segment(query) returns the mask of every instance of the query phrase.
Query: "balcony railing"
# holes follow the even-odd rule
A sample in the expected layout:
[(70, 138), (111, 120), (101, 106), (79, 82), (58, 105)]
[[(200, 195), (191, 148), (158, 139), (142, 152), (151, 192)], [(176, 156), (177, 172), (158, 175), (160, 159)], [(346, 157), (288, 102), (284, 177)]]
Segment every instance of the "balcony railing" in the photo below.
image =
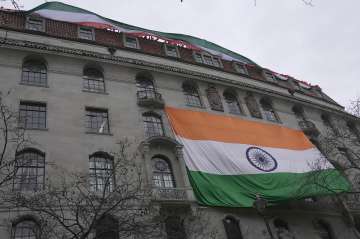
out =
[(188, 200), (188, 196), (187, 191), (190, 189), (184, 188), (153, 188), (153, 198), (154, 200), (165, 201), (186, 201)]
[(310, 121), (306, 120), (302, 120), (304, 121), (299, 121), (299, 126), (305, 134), (313, 136), (317, 136), (319, 133), (319, 132), (316, 127), (314, 123)]
[(161, 94), (152, 89), (147, 89), (143, 90), (138, 90), (137, 93), (137, 99), (138, 105), (147, 107), (148, 106), (152, 106), (156, 108), (163, 108), (164, 106), (165, 105)]

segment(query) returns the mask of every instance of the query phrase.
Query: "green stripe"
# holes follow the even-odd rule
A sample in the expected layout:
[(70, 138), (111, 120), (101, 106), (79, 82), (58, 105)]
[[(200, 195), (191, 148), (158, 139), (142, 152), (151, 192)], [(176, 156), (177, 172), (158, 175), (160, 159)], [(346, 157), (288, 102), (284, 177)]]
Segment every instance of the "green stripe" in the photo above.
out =
[(216, 44), (203, 39), (187, 35), (181, 34), (172, 33), (168, 33), (157, 31), (147, 29), (119, 22), (101, 16), (93, 12), (66, 4), (59, 2), (47, 2), (36, 7), (28, 11), (27, 13), (31, 13), (40, 10), (44, 9), (61, 11), (78, 13), (95, 15), (119, 27), (125, 28), (125, 29), (138, 31), (151, 33), (157, 35), (167, 38), (175, 40), (182, 40), (192, 44), (200, 46), (217, 51), (230, 56), (242, 62), (249, 64), (257, 65), (256, 63), (249, 59), (239, 54), (227, 49), (220, 46)]
[(333, 169), (315, 172), (311, 172), (299, 174), (295, 173), (279, 173), (257, 174), (238, 175), (234, 176), (230, 175), (218, 175), (193, 171), (188, 171), (189, 178), (196, 197), (199, 203), (208, 206), (233, 207), (252, 207), (256, 194), (259, 194), (271, 204), (277, 204), (285, 201), (304, 198), (314, 196), (320, 196), (349, 191), (351, 187), (349, 183), (338, 171)]

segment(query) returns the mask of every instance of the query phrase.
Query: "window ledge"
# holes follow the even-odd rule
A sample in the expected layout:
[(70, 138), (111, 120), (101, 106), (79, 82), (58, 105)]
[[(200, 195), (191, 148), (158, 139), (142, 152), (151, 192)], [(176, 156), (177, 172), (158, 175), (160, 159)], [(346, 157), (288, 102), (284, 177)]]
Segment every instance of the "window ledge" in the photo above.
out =
[(48, 85), (34, 84), (21, 82), (18, 84), (22, 85), (31, 86), (37, 87), (48, 88), (50, 87)]
[(87, 131), (84, 133), (88, 134), (101, 135), (109, 136), (113, 136), (113, 134), (111, 133), (103, 133), (93, 132)]
[(206, 109), (206, 107), (204, 106), (197, 106), (189, 104), (186, 104), (187, 107), (196, 108), (202, 109)]
[(25, 131), (30, 130), (43, 131), (49, 131), (49, 129), (47, 128), (25, 128), (24, 127)]
[(105, 92), (97, 91), (93, 91), (85, 89), (82, 89), (83, 92), (90, 93), (98, 94), (109, 95), (109, 93)]

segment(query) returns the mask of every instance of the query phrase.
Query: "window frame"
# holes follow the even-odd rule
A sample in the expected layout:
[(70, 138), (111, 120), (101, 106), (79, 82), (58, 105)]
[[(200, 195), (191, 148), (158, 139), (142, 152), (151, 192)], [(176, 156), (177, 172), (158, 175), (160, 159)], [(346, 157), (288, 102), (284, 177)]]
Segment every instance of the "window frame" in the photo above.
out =
[[(238, 97), (236, 93), (231, 91), (232, 90), (225, 90), (223, 93), (223, 97), (228, 110), (228, 113), (235, 115), (244, 115), (244, 111), (242, 107)], [(229, 98), (226, 97), (226, 95), (230, 95), (234, 98), (232, 102), (229, 102)], [(238, 110), (233, 110), (236, 109)], [(235, 106), (234, 104), (235, 102)]]
[[(232, 216), (226, 216), (223, 220), (222, 219), (224, 227), (226, 236), (227, 239), (243, 239), (243, 237), (241, 229), (239, 223), (239, 221)], [(233, 234), (234, 230), (236, 231), (236, 234)], [(228, 227), (231, 226), (232, 226), (232, 228)], [(230, 222), (227, 221), (229, 220)]]
[[(99, 69), (95, 67), (85, 67), (83, 71), (83, 77), (82, 75), (83, 81), (83, 91), (94, 93), (106, 93), (106, 89), (105, 78), (102, 70)], [(87, 76), (89, 75), (84, 73), (89, 70), (93, 70), (98, 72), (102, 76), (97, 78), (95, 77)], [(94, 85), (94, 87), (89, 87), (92, 85)], [(101, 87), (95, 87), (96, 85)]]
[[(15, 157), (16, 157), (15, 167), (16, 169), (16, 173), (13, 180), (13, 191), (26, 192), (36, 191), (40, 191), (44, 189), (45, 183), (46, 168), (45, 167), (46, 161), (46, 157), (45, 153), (44, 153), (39, 150), (32, 148), (26, 148), (16, 153)], [(28, 181), (29, 177), (37, 179), (35, 184), (27, 182), (24, 183), (24, 177)], [(30, 159), (30, 166), (24, 163), (20, 164), (22, 160)], [(36, 163), (34, 166), (33, 163), (36, 159)], [(28, 174), (36, 172), (35, 174), (30, 175)], [(43, 181), (39, 183), (39, 178)], [(19, 176), (18, 173), (20, 172), (22, 173)], [(29, 185), (33, 185), (30, 189)], [(36, 156), (36, 158), (32, 157)], [(29, 170), (34, 169), (36, 170)]]
[[(165, 130), (163, 122), (161, 115), (159, 115), (153, 112), (144, 112), (142, 115), (143, 124), (144, 126), (145, 136), (148, 138), (160, 136), (165, 136)], [(151, 118), (149, 117), (153, 118), (150, 120), (145, 118)], [(148, 125), (151, 125), (151, 127), (148, 127)], [(151, 128), (151, 131), (149, 131), (149, 128)]]
[[(26, 17), (25, 28), (26, 30), (42, 32), (45, 32), (45, 19), (37, 16), (28, 16)], [(40, 24), (41, 24), (41, 29), (35, 28), (30, 27), (33, 25), (35, 25), (40, 26)], [(36, 23), (41, 23), (39, 24)]]
[[(239, 73), (243, 75), (249, 75), (249, 73), (246, 67), (246, 64), (239, 62), (233, 61), (233, 67), (237, 73)], [(240, 70), (241, 69), (243, 70)]]
[(268, 121), (276, 123), (281, 123), (280, 119), (275, 109), (274, 108), (272, 101), (268, 99), (262, 98), (260, 101), (260, 105), (263, 112), (264, 118)]
[[(79, 24), (78, 29), (78, 38), (84, 40), (91, 41), (95, 41), (95, 32), (94, 28), (85, 26), (80, 26)], [(82, 33), (85, 33), (86, 31), (91, 32), (90, 36), (91, 36), (90, 40), (89, 38), (82, 37)], [(86, 33), (85, 35), (87, 35)]]
[[(21, 100), (19, 106), (19, 123), (20, 127), (21, 127), (28, 130), (47, 130), (47, 103), (34, 101)], [(25, 119), (23, 123), (23, 118), (22, 113), (23, 115), (25, 111), (26, 118), (28, 118), (28, 113), (26, 112), (32, 112), (31, 115), (31, 125), (33, 126), (34, 125), (33, 121), (35, 118), (40, 119), (38, 120), (43, 119), (43, 121), (42, 122), (38, 121), (37, 124), (39, 126), (43, 126), (41, 127), (29, 127), (27, 121), (29, 120)], [(44, 110), (33, 110), (28, 108), (30, 107), (40, 107), (46, 109)], [(44, 113), (44, 117), (40, 117), (40, 114), (39, 112)], [(22, 106), (26, 106), (26, 109), (22, 109)], [(34, 117), (34, 115), (38, 115), (39, 117)], [(37, 114), (35, 113), (33, 112), (37, 112)]]
[[(36, 239), (40, 237), (40, 235), (39, 235), (41, 230), (40, 229), (39, 223), (34, 219), (28, 216), (21, 219), (22, 220), (17, 220), (16, 222), (12, 224), (11, 229), (11, 239)], [(27, 222), (29, 226), (30, 224), (31, 223), (34, 228), (35, 229), (31, 230), (28, 231), (32, 231), (34, 234), (29, 237), (27, 232), (25, 235), (16, 236), (19, 224), (26, 224)], [(27, 229), (31, 227), (24, 227), (24, 225), (21, 229), (27, 228)]]
[[(95, 107), (90, 106), (86, 106), (85, 109), (85, 123), (86, 133), (94, 134), (107, 135), (111, 135), (110, 122), (110, 118), (109, 111), (108, 109)], [(103, 123), (101, 123), (99, 128), (91, 127), (88, 127), (90, 122), (90, 126), (94, 124), (93, 118), (96, 118), (95, 122), (98, 127), (99, 125), (97, 119), (101, 117), (97, 117), (97, 114), (102, 114), (100, 115), (106, 114), (106, 117), (102, 117), (102, 121)], [(103, 131), (104, 132), (99, 132), (102, 127), (103, 127)], [(105, 122), (104, 126), (101, 125), (104, 123), (104, 120)], [(97, 131), (94, 130), (97, 129)]]
[[(114, 158), (107, 153), (103, 152), (95, 152), (89, 156), (89, 184), (91, 192), (111, 192), (115, 189), (116, 178), (114, 164)], [(99, 183), (101, 182), (100, 178), (103, 180), (108, 180), (108, 185)], [(110, 176), (104, 176), (110, 172)], [(98, 167), (99, 164), (102, 167)]]
[[(176, 45), (171, 45), (164, 43), (164, 47), (165, 55), (171, 57), (176, 58), (180, 58), (180, 56), (178, 48)], [(168, 47), (173, 47), (176, 53), (177, 54), (172, 54), (173, 51), (169, 51)]]
[[(45, 61), (41, 59), (33, 59), (29, 58), (31, 59), (25, 59), (22, 65), (21, 76), (20, 84), (25, 85), (35, 86), (42, 87), (48, 87), (48, 72), (47, 65)], [(37, 66), (40, 70), (34, 70)], [(30, 77), (31, 73), (33, 77)]]
[[(201, 108), (203, 108), (203, 104), (200, 93), (199, 92), (199, 88), (197, 85), (197, 84), (191, 82), (185, 81), (182, 85), (182, 90), (185, 97), (185, 101), (187, 106)], [(192, 91), (190, 93), (190, 91), (185, 89), (187, 86), (189, 90), (191, 88)], [(193, 99), (197, 99), (198, 100), (193, 100)], [(198, 103), (195, 103), (196, 102)]]
[[(128, 34), (123, 34), (123, 37), (124, 47), (134, 49), (141, 49), (140, 46), (138, 38), (134, 36), (126, 35)], [(136, 44), (136, 46), (135, 47), (131, 45), (130, 45), (127, 43), (127, 39), (131, 39), (135, 40)]]
[[(153, 187), (161, 189), (169, 189), (176, 188), (177, 186), (172, 165), (169, 159), (166, 157), (162, 155), (156, 155), (151, 158), (152, 170), (152, 183)], [(166, 169), (162, 170), (158, 168), (156, 168), (156, 161), (160, 162), (160, 161), (165, 163), (166, 165)]]
[[(218, 68), (223, 68), (223, 66), (222, 61), (220, 57), (211, 55), (210, 53), (193, 51), (193, 58), (195, 62)], [(213, 62), (217, 62), (216, 64)], [(205, 59), (207, 58), (208, 60)]]

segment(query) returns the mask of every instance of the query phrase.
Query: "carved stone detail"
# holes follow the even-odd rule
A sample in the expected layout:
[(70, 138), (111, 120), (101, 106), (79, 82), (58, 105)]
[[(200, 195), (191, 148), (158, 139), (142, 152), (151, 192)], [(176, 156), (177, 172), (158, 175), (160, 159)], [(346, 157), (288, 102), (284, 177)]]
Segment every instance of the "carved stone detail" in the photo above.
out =
[(248, 93), (246, 97), (245, 98), (245, 102), (250, 113), (252, 117), (259, 118), (261, 119), (262, 117), (261, 111), (259, 106), (255, 98), (252, 94), (253, 93)]
[(222, 101), (220, 96), (217, 90), (213, 85), (209, 86), (207, 90), (206, 89), (208, 101), (212, 110), (220, 111), (224, 111)]

